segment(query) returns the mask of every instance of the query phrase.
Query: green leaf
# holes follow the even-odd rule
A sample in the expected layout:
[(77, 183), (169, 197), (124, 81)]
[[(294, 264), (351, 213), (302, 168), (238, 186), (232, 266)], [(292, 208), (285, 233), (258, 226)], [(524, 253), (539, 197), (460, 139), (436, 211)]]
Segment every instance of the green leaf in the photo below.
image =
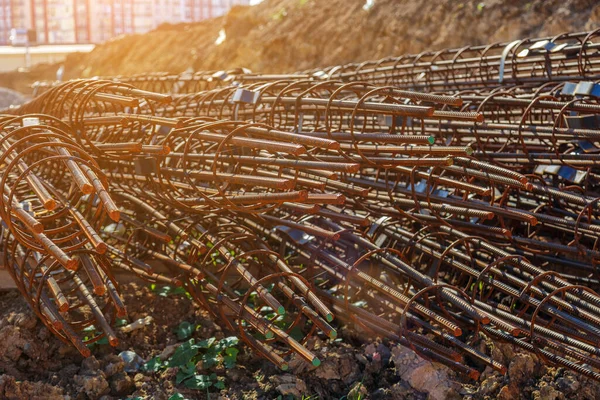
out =
[(176, 288), (170, 292), (170, 294), (175, 295), (186, 295), (188, 294), (184, 287), (178, 287)]
[(183, 395), (179, 393), (176, 393), (171, 396), (170, 396), (168, 400), (187, 400)]
[(297, 341), (301, 341), (304, 337), (304, 334), (301, 328), (297, 326), (295, 326), (289, 333), (291, 337)]
[(220, 340), (217, 346), (220, 350), (222, 350), (229, 347), (235, 346), (239, 343), (239, 339), (235, 336), (231, 336)]
[(198, 349), (195, 343), (194, 339), (191, 339), (179, 346), (175, 351), (173, 355), (168, 361), (168, 367), (180, 367), (188, 364), (198, 353)]
[(179, 325), (176, 332), (177, 332), (177, 336), (179, 340), (184, 340), (189, 338), (193, 333), (195, 329), (194, 325), (193, 325), (186, 321), (182, 321)]
[(214, 383), (214, 386), (219, 389), (225, 389), (225, 385), (223, 381), (216, 381), (218, 382)]
[(236, 365), (237, 357), (239, 350), (233, 347), (228, 347), (225, 352), (224, 363), (225, 368), (230, 369), (234, 367)]
[(188, 388), (193, 389), (203, 390), (208, 388), (212, 386), (212, 382), (209, 376), (205, 375), (196, 375), (191, 378), (187, 380), (184, 382), (184, 386)]
[(206, 349), (210, 348), (214, 343), (216, 340), (215, 336), (205, 340), (200, 341), (197, 345), (197, 347), (201, 348)]
[(218, 360), (218, 356), (219, 352), (214, 348), (210, 348), (202, 357), (203, 365), (204, 368), (209, 368), (217, 364)]
[(156, 288), (155, 288), (158, 295), (159, 296), (163, 297), (167, 297), (168, 295), (171, 291), (171, 287), (169, 286), (164, 286)]
[(185, 365), (187, 366), (182, 366), (178, 372), (176, 376), (176, 384), (178, 384), (194, 375), (196, 371), (195, 367), (195, 363), (191, 362)]
[(106, 336), (102, 337), (102, 338), (95, 342), (95, 344), (100, 345), (105, 345), (109, 344), (108, 338)]
[(158, 356), (153, 358), (147, 362), (142, 366), (142, 370), (144, 371), (151, 372), (155, 372), (159, 370), (163, 365), (163, 364), (161, 360)]

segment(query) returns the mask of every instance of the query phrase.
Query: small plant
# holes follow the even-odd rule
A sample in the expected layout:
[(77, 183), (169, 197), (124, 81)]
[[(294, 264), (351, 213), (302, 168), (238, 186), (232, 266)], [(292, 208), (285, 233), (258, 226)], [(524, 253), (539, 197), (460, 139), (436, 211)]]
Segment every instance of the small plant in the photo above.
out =
[(191, 299), (191, 295), (182, 287), (176, 287), (174, 288), (170, 286), (166, 285), (161, 285), (151, 284), (150, 289), (159, 296), (163, 297), (167, 297), (173, 295), (184, 295)]
[(181, 324), (177, 327), (176, 332), (177, 336), (179, 340), (185, 340), (191, 337), (193, 333), (196, 329), (196, 327), (190, 323), (186, 321), (184, 321), (180, 323)]
[[(190, 339), (179, 346), (168, 360), (163, 361), (159, 357), (155, 357), (145, 363), (142, 369), (148, 372), (155, 372), (167, 368), (178, 367), (179, 370), (176, 376), (176, 385), (182, 384), (186, 387), (192, 389), (204, 390), (213, 387), (219, 389), (225, 389), (225, 384), (223, 378), (219, 377), (214, 372), (208, 375), (196, 373), (196, 364), (201, 361), (204, 369), (208, 369), (216, 365), (222, 365), (229, 370), (236, 365), (239, 350), (235, 347), (240, 340), (236, 337), (228, 337), (217, 341), (214, 337), (196, 343), (195, 339)], [(173, 399), (180, 399), (178, 396)]]
[[(84, 342), (85, 342), (93, 338), (102, 334), (102, 332), (97, 331), (94, 325), (90, 325), (81, 331), (86, 335), (83, 338)], [(96, 341), (86, 345), (90, 350), (94, 350), (96, 348), (101, 345), (108, 345), (109, 343), (107, 337), (103, 335), (103, 337)]]

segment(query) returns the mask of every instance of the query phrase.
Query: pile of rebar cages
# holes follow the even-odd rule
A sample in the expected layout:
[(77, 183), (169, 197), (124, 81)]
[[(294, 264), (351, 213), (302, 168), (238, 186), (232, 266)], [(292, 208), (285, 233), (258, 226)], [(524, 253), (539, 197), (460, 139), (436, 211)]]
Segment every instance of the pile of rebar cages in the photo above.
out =
[[(181, 286), (224, 327), (234, 332), (257, 353), (285, 370), (293, 353), (316, 366), (320, 363), (306, 339), (318, 332), (335, 339), (338, 320), (369, 335), (386, 337), (474, 379), (487, 366), (505, 373), (506, 367), (472, 344), (481, 334), (532, 351), (544, 360), (600, 381), (600, 304), (598, 266), (600, 259), (600, 102), (600, 42), (596, 31), (426, 53), (282, 75), (260, 75), (244, 69), (178, 74), (155, 74), (36, 85), (37, 97), (25, 105), (4, 111), (0, 123), (2, 193), (0, 215), (6, 229), (3, 238), (4, 264), (33, 309), (54, 333), (88, 355), (87, 343), (106, 336), (112, 346), (119, 342), (111, 326), (115, 318), (127, 315), (114, 273), (130, 272), (147, 281)], [(80, 331), (94, 325), (96, 334), (84, 342)]]

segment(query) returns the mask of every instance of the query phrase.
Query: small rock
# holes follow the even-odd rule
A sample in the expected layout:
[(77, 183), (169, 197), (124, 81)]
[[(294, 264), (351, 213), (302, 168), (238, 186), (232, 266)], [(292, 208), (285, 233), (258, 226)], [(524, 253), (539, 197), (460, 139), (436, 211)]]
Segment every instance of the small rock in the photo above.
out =
[(122, 396), (127, 395), (131, 393), (135, 390), (135, 384), (133, 379), (124, 372), (119, 372), (111, 378), (110, 382), (111, 394), (116, 395)]
[(401, 346), (397, 346), (392, 349), (392, 358), (396, 367), (396, 372), (401, 378), (409, 383), (411, 387), (419, 391), (427, 393), (430, 400), (436, 400), (460, 398), (458, 392), (460, 385), (450, 379), (451, 370), (446, 366), (428, 361), (419, 356), (408, 348)]
[(388, 347), (383, 344), (379, 344), (377, 347), (377, 354), (378, 352), (384, 364), (388, 363), (391, 357), (391, 352)]
[(482, 373), (480, 375), (480, 381), (483, 381), (488, 378), (497, 373), (493, 370), (494, 369), (489, 366), (486, 366)]
[(0, 330), (0, 336), (2, 339), (0, 342), (0, 359), (11, 361), (17, 361), (23, 352), (23, 347), (25, 346), (26, 342), (21, 333), (20, 328), (10, 325), (8, 325)]
[(560, 400), (564, 399), (564, 395), (552, 387), (552, 386), (547, 385), (542, 387), (541, 387), (539, 391), (539, 399), (542, 400)]
[(374, 345), (376, 344), (370, 343), (372, 344), (367, 345), (364, 350), (364, 353), (367, 358), (368, 359), (372, 359), (375, 352), (376, 354), (377, 350), (377, 347)]
[(360, 370), (359, 366), (356, 362), (354, 356), (350, 353), (330, 353), (318, 369), (317, 367), (314, 372), (316, 376), (322, 379), (333, 380), (342, 380), (344, 383), (349, 384), (357, 379), (360, 374)]
[(284, 396), (288, 396), (289, 395), (297, 397), (301, 397), (307, 391), (307, 387), (304, 381), (291, 374), (284, 374), (286, 375), (274, 376), (269, 380), (275, 384), (277, 390)]
[(556, 380), (556, 385), (560, 391), (566, 394), (574, 393), (578, 391), (580, 384), (573, 376), (567, 375)]
[(24, 313), (17, 313), (11, 314), (8, 318), (8, 322), (18, 327), (26, 329), (33, 329), (37, 323), (37, 319), (34, 314)]
[(39, 330), (37, 335), (39, 339), (43, 341), (47, 340), (50, 336), (51, 335), (49, 330), (45, 327), (41, 327)]
[(478, 393), (483, 396), (489, 396), (493, 394), (501, 388), (501, 378), (495, 375), (486, 379), (482, 382), (480, 387)]
[(377, 389), (371, 393), (371, 398), (374, 400), (383, 400), (393, 398), (395, 398), (391, 396), (391, 392), (390, 388), (379, 388)]
[(366, 365), (368, 362), (367, 358), (362, 354), (356, 353), (355, 356), (356, 359), (362, 364)]
[(160, 360), (167, 360), (173, 355), (175, 351), (181, 344), (182, 343), (179, 343), (171, 345), (165, 347), (159, 356)]
[(509, 365), (508, 370), (509, 377), (511, 382), (518, 383), (522, 383), (531, 378), (534, 372), (535, 367), (535, 363), (532, 355), (524, 353), (520, 353), (515, 355)]
[[(408, 399), (412, 400), (417, 398), (415, 391), (406, 381), (402, 380), (394, 385), (393, 384), (389, 391), (391, 396), (385, 397), (385, 399)], [(393, 349), (392, 352), (393, 354)]]
[(309, 369), (312, 368), (312, 369), (317, 368), (312, 365), (312, 364), (308, 362), (298, 355), (297, 354), (293, 354), (289, 362), (289, 370), (295, 374), (298, 375), (303, 373)]
[(120, 359), (118, 360), (120, 361), (107, 364), (104, 369), (104, 372), (107, 378), (112, 376), (120, 372), (124, 371), (124, 362)]
[(81, 368), (81, 372), (82, 374), (91, 375), (96, 374), (100, 369), (100, 363), (93, 355), (91, 356), (86, 358), (82, 361)]
[(82, 391), (89, 397), (94, 399), (98, 398), (103, 395), (108, 393), (109, 389), (109, 384), (103, 376), (99, 375), (92, 376), (84, 375), (73, 375), (73, 380), (79, 388)]
[(63, 391), (62, 389), (46, 383), (27, 381), (17, 381), (13, 376), (5, 375), (0, 375), (0, 399), (33, 399), (56, 400), (64, 400)]
[(491, 354), (494, 360), (498, 361), (504, 364), (508, 364), (514, 358), (515, 354), (515, 350), (514, 345), (508, 343), (494, 342), (492, 346)]
[(509, 400), (518, 399), (520, 394), (520, 392), (519, 388), (516, 384), (512, 383), (509, 385), (507, 385), (501, 388), (498, 394), (497, 399), (500, 400)]
[(133, 351), (122, 351), (118, 356), (123, 360), (124, 364), (124, 372), (137, 372), (141, 367), (144, 363), (143, 359)]
[(63, 343), (61, 342), (59, 349), (58, 347), (58, 352), (61, 357), (64, 358), (70, 355), (74, 355), (78, 353), (75, 347), (71, 344)]

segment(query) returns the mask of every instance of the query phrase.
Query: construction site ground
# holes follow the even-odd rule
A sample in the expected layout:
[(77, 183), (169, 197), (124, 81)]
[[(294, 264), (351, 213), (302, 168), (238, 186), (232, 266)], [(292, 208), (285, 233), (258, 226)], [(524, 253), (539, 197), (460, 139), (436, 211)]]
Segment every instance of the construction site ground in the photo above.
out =
[[(156, 372), (141, 365), (159, 355), (166, 360), (185, 340), (219, 340), (229, 335), (183, 293), (132, 281), (121, 287), (131, 322), (151, 314), (155, 318), (149, 325), (129, 333), (119, 332), (120, 345), (113, 349), (107, 344), (94, 344), (93, 357), (85, 359), (71, 346), (60, 341), (42, 325), (16, 290), (0, 291), (0, 399), (217, 399), (440, 399), (600, 399), (600, 385), (562, 368), (546, 367), (534, 354), (522, 352), (509, 345), (494, 343), (481, 334), (468, 338), (474, 347), (488, 348), (494, 358), (509, 366), (506, 376), (486, 368), (478, 381), (470, 381), (439, 365), (423, 360), (406, 349), (378, 338), (360, 338), (341, 326), (338, 340), (328, 342), (317, 339), (308, 345), (325, 360), (317, 370), (300, 360), (292, 363), (290, 371), (282, 372), (239, 345), (238, 362), (232, 367), (195, 365), (196, 372), (217, 375), (224, 387), (214, 385), (206, 390), (189, 389), (177, 383), (178, 367), (159, 368)], [(161, 71), (177, 73), (188, 69), (205, 70), (245, 67), (257, 72), (290, 72), (316, 67), (471, 44), (478, 44), (595, 28), (600, 21), (600, 4), (593, 0), (475, 1), (440, 0), (436, 2), (380, 0), (369, 2), (362, 0), (267, 0), (255, 7), (234, 7), (226, 17), (194, 24), (167, 25), (147, 34), (121, 37), (99, 46), (89, 54), (70, 56), (65, 63), (65, 79)], [(0, 73), (0, 85), (28, 95), (32, 82), (54, 78), (59, 65), (40, 65), (27, 72)], [(141, 359), (127, 364), (119, 353), (133, 351)], [(185, 336), (180, 334), (182, 320), (195, 328)]]
[(509, 365), (506, 377), (487, 368), (476, 383), (455, 374), (445, 367), (421, 359), (410, 350), (376, 338), (358, 338), (350, 330), (340, 329), (340, 339), (332, 342), (316, 340), (311, 346), (324, 361), (317, 369), (300, 360), (292, 360), (290, 371), (279, 371), (270, 363), (257, 357), (241, 345), (236, 365), (227, 369), (220, 364), (206, 369), (200, 362), (195, 367), (198, 373), (209, 375), (214, 373), (224, 381), (224, 389), (212, 387), (207, 390), (189, 389), (177, 382), (178, 367), (165, 368), (156, 372), (144, 370), (140, 363), (127, 364), (117, 355), (124, 351), (133, 351), (144, 360), (150, 360), (157, 356), (168, 358), (183, 341), (177, 335), (183, 320), (196, 328), (190, 337), (197, 341), (213, 338), (218, 341), (227, 335), (183, 293), (169, 293), (162, 288), (130, 282), (122, 287), (131, 321), (151, 314), (155, 318), (150, 325), (129, 333), (119, 333), (120, 344), (116, 349), (104, 344), (94, 345), (94, 356), (84, 359), (71, 345), (62, 343), (43, 326), (16, 291), (0, 292), (0, 399), (11, 399), (175, 399), (368, 399), (506, 399), (600, 399), (600, 385), (561, 368), (547, 367), (534, 355), (522, 352), (509, 345), (489, 342), (484, 336), (471, 338), (475, 347), (489, 347), (493, 358)]

